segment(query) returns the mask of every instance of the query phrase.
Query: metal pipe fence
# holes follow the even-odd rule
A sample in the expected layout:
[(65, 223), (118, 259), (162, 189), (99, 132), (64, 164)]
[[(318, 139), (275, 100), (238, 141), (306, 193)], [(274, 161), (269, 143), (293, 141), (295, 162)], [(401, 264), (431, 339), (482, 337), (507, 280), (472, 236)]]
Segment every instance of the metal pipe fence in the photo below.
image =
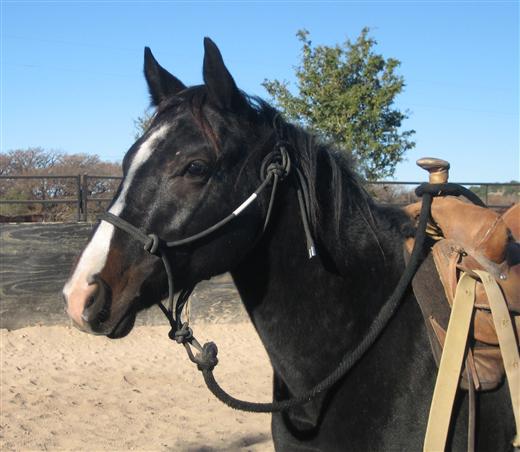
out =
[[(0, 175), (0, 206), (18, 205), (22, 206), (35, 205), (41, 205), (43, 211), (46, 206), (73, 205), (73, 217), (68, 211), (69, 219), (73, 218), (77, 221), (95, 221), (95, 215), (103, 211), (116, 193), (122, 176), (78, 174), (80, 175)], [(513, 182), (507, 183), (459, 182), (478, 194), (488, 206), (497, 209), (504, 209), (515, 203), (520, 202), (520, 183)], [(365, 186), (368, 192), (383, 204), (405, 205), (417, 200), (414, 193), (414, 188), (423, 182), (414, 181), (368, 181)], [(4, 181), (16, 181), (30, 180), (41, 181), (40, 185), (30, 185), (26, 187), (17, 187)], [(24, 189), (26, 197), (29, 191), (32, 199), (9, 199), (13, 194), (24, 195)], [(51, 184), (50, 190), (48, 182), (53, 180), (61, 182), (57, 186)], [(3, 215), (3, 221), (10, 216)], [(56, 196), (61, 194), (65, 196)]]
[[(478, 195), (489, 208), (498, 209), (504, 209), (510, 207), (512, 204), (520, 202), (520, 182), (513, 182), (503, 183), (495, 182), (491, 183), (485, 182), (453, 182), (470, 189)], [(415, 188), (426, 181), (372, 181), (366, 183), (367, 190), (383, 203), (402, 206), (418, 200), (414, 192)], [(385, 202), (381, 193), (374, 193), (374, 190), (370, 190), (371, 187), (407, 187), (400, 196), (393, 189), (392, 198), (390, 202)]]
[[(94, 214), (102, 203), (104, 207), (113, 199), (118, 187), (122, 176), (108, 175), (91, 175), (87, 174), (69, 175), (50, 175), (16, 175), (0, 176), (0, 207), (3, 205), (37, 205), (46, 206), (67, 205), (74, 205), (75, 217), (77, 222), (90, 220), (89, 214)], [(31, 199), (9, 199), (4, 192), (8, 191), (4, 181), (8, 180), (17, 181), (42, 181), (45, 188), (38, 187), (40, 192)], [(52, 196), (48, 196), (45, 189), (49, 180), (57, 180), (69, 186), (59, 188), (66, 192), (64, 197)], [(107, 185), (103, 191), (97, 190), (90, 185), (97, 181), (114, 181), (114, 183)], [(95, 203), (98, 207), (93, 209), (89, 212), (89, 203)], [(29, 185), (29, 187), (24, 187), (27, 196), (27, 191), (35, 191), (33, 186)], [(23, 189), (19, 189), (21, 194)]]

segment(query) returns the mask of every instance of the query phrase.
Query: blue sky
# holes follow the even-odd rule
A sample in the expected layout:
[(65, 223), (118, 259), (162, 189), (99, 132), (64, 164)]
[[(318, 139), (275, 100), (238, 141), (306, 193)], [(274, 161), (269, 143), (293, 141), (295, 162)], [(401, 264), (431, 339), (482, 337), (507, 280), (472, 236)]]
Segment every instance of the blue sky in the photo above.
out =
[(424, 156), (437, 156), (451, 161), (453, 181), (507, 181), (520, 178), (519, 159), (519, 1), (389, 1), (279, 2), (215, 1), (210, 2), (56, 1), (11, 1), (1, 0), (1, 151), (36, 146), (73, 153), (80, 152), (95, 153), (108, 160), (120, 160), (133, 141), (134, 128), (133, 121), (148, 106), (148, 96), (142, 72), (143, 46), (150, 46), (159, 62), (187, 84), (200, 84), (204, 36), (209, 36), (219, 45), (227, 65), (241, 88), (250, 93), (268, 97), (261, 85), (264, 78), (294, 80), (293, 68), (298, 62), (300, 46), (294, 34), (301, 28), (309, 29), (313, 43), (331, 45), (349, 38), (355, 39), (364, 26), (370, 27), (379, 52), (402, 61), (399, 71), (408, 84), (396, 104), (411, 115), (402, 127), (416, 130), (416, 146), (398, 167), (394, 177), (399, 180), (422, 180), (426, 177), (415, 165), (415, 159)]

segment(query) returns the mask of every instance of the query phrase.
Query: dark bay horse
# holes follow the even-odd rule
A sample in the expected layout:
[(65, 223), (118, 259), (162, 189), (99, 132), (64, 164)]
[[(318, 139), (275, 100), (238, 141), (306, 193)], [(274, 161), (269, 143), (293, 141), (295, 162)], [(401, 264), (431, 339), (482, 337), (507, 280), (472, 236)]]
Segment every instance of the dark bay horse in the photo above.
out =
[[(273, 400), (281, 400), (303, 393), (332, 372), (343, 355), (357, 345), (394, 289), (404, 268), (403, 241), (414, 232), (409, 220), (399, 209), (379, 206), (366, 194), (346, 157), (307, 132), (283, 121), (275, 110), (261, 100), (247, 96), (238, 89), (213, 41), (204, 39), (203, 85), (188, 87), (158, 64), (149, 50), (145, 49), (145, 76), (157, 112), (149, 129), (128, 151), (123, 162), (124, 178), (109, 211), (147, 234), (153, 233), (164, 240), (177, 240), (197, 233), (219, 222), (244, 202), (263, 181), (262, 164), (282, 140), (291, 160), (291, 173), (279, 183), (271, 209), (269, 189), (263, 191), (239, 216), (211, 234), (190, 244), (165, 250), (177, 291), (203, 280), (230, 270), (245, 306), (268, 353), (274, 372)], [(272, 415), (272, 433), (277, 450), (371, 450), (419, 450), (422, 446), (436, 371), (420, 309), (410, 291), (380, 337), (352, 370), (329, 391), (300, 408)], [(162, 260), (148, 252), (126, 232), (106, 221), (100, 221), (64, 289), (69, 314), (77, 326), (87, 332), (118, 338), (131, 332), (137, 312), (153, 305), (169, 291)], [(515, 431), (506, 386), (479, 396), (477, 446), (478, 450), (508, 450)], [(466, 449), (467, 409), (462, 392), (456, 403), (448, 449)], [(297, 172), (306, 185), (305, 216), (299, 206)], [(305, 244), (309, 234), (315, 239), (317, 255), (310, 260)], [(302, 215), (308, 219), (308, 235), (303, 232)]]

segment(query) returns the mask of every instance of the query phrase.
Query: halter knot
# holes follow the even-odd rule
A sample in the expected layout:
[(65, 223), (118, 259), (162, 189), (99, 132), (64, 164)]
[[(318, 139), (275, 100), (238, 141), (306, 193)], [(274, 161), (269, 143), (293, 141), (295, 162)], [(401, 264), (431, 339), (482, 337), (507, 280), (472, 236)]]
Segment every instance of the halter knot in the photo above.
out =
[(285, 172), (283, 167), (282, 166), (278, 164), (273, 162), (267, 168), (267, 173), (270, 174), (276, 175), (281, 178), (285, 176)]
[(143, 248), (151, 254), (155, 255), (159, 249), (160, 247), (160, 241), (159, 237), (155, 234), (152, 233), (147, 236), (148, 237), (146, 241)]
[(182, 327), (179, 329), (172, 329), (168, 334), (169, 338), (176, 341), (177, 343), (182, 344), (190, 341), (193, 337), (193, 330), (189, 327), (187, 323), (183, 323)]
[(198, 370), (202, 371), (206, 370), (211, 372), (218, 363), (218, 357), (217, 359), (218, 349), (214, 342), (208, 342), (203, 345), (201, 352), (197, 354), (194, 361), (197, 363)]
[(274, 146), (277, 150), (270, 153), (265, 157), (262, 163), (260, 173), (262, 181), (271, 176), (277, 176), (281, 181), (289, 174), (291, 166), (291, 162), (284, 142), (280, 141)]

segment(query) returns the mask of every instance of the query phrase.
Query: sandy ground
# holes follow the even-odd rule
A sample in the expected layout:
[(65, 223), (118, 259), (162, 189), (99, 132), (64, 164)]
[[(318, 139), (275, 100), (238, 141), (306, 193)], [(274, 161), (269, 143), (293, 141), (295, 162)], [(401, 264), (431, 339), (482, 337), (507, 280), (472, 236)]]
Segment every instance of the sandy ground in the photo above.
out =
[[(183, 348), (169, 340), (166, 326), (138, 326), (125, 339), (115, 340), (87, 335), (66, 326), (38, 326), (11, 331), (0, 329), (1, 365), (0, 450), (75, 450), (102, 451), (108, 450), (187, 451), (240, 450), (273, 451), (270, 430), (270, 416), (263, 414), (249, 414), (232, 410), (214, 398), (205, 387), (202, 376), (188, 359)], [(269, 401), (271, 392), (271, 371), (266, 354), (251, 325), (247, 323), (225, 324), (199, 324), (193, 326), (199, 341), (214, 340), (219, 347), (220, 362), (215, 371), (216, 379), (233, 394), (248, 399)]]

